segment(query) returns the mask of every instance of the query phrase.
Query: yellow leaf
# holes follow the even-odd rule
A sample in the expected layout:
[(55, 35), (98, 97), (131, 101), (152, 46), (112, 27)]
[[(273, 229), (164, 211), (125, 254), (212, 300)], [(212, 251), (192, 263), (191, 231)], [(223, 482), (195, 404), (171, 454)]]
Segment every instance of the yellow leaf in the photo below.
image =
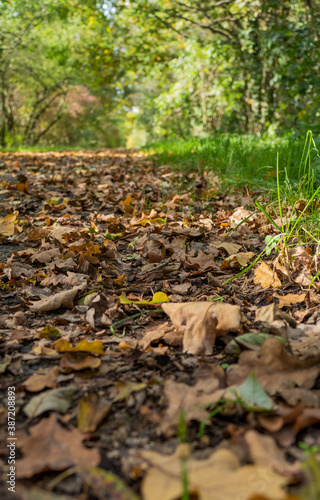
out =
[(112, 281), (116, 282), (114, 283), (120, 286), (122, 286), (123, 282), (123, 281), (125, 278), (125, 274), (123, 273), (122, 275), (117, 277), (117, 278)]
[(56, 351), (53, 349), (49, 348), (45, 346), (35, 346), (32, 350), (33, 354), (40, 355), (51, 356), (56, 355)]
[(18, 215), (19, 211), (17, 211), (12, 214), (9, 214), (3, 218), (0, 218), (0, 234), (4, 236), (11, 236), (14, 234), (15, 224), (17, 223), (16, 219)]
[(132, 212), (131, 204), (134, 199), (130, 194), (128, 194), (126, 200), (122, 201), (123, 204), (125, 209), (125, 212), (128, 213)]
[(152, 305), (165, 302), (169, 302), (172, 300), (163, 292), (156, 292), (153, 297), (151, 301), (146, 300), (142, 301), (133, 301), (121, 295), (120, 294), (119, 300), (120, 298), (120, 303), (126, 305), (124, 304), (131, 305), (129, 304), (142, 305)]
[(91, 393), (86, 396), (80, 400), (79, 412), (78, 413), (77, 423), (78, 429), (82, 432), (94, 432), (103, 419), (106, 417), (110, 410), (111, 404), (106, 404), (105, 399), (101, 399), (96, 393)]
[(157, 303), (170, 302), (170, 300), (167, 295), (166, 293), (162, 292), (156, 292), (153, 297), (151, 303)]
[(101, 340), (96, 340), (92, 342), (89, 342), (85, 339), (81, 341), (74, 347), (65, 339), (61, 338), (55, 343), (55, 347), (57, 352), (89, 352), (93, 354), (104, 355), (103, 345)]
[(135, 392), (143, 389), (147, 386), (146, 385), (145, 383), (141, 383), (122, 381), (118, 381), (114, 386), (117, 392), (117, 396), (114, 398), (113, 402), (119, 401), (125, 399), (127, 399), (132, 392)]

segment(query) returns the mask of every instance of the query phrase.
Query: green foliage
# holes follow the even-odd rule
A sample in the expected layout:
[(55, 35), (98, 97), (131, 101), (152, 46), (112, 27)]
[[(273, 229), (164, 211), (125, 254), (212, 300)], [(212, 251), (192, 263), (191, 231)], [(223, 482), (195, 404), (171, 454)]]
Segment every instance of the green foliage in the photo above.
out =
[(180, 2), (176, 0), (158, 0), (151, 2), (140, 0), (129, 2), (117, 2), (116, 21), (127, 27), (123, 52), (132, 55), (132, 68), (139, 76), (140, 93), (136, 92), (136, 98), (143, 111), (140, 117), (153, 139), (190, 136), (205, 137), (217, 131), (222, 131), (260, 134), (266, 132), (272, 135), (278, 130), (291, 129), (319, 128), (320, 107), (318, 70), (320, 41), (318, 35), (320, 23), (320, 8), (317, 2), (298, 0), (279, 2), (272, 0), (214, 2), (206, 0)]
[(61, 145), (90, 147), (105, 146), (118, 146), (124, 143), (119, 130), (119, 118), (115, 110), (118, 105), (117, 82), (118, 68), (119, 64), (113, 50), (114, 46), (111, 34), (107, 32), (108, 22), (98, 4), (93, 1), (64, 0), (60, 2), (53, 0), (41, 1), (13, 0), (3, 6), (0, 24), (0, 105), (1, 109), (0, 138), (2, 147), (9, 146), (17, 147), (21, 143), (31, 145)]
[[(101, 3), (91, 0), (12, 0), (1, 3), (0, 39), (0, 146), (17, 146), (21, 144), (60, 145), (91, 147), (124, 145), (127, 137), (129, 146), (144, 144), (148, 133), (149, 140), (172, 139), (196, 137), (203, 140), (217, 133), (266, 135), (272, 139), (280, 131), (319, 130), (320, 112), (319, 49), (320, 7), (318, 2), (302, 0), (254, 0), (218, 2), (211, 0), (152, 0), (111, 0)], [(240, 143), (237, 152), (245, 165), (248, 148), (241, 150)], [(255, 167), (247, 162), (246, 175), (251, 171)], [(271, 156), (275, 147), (269, 147)]]

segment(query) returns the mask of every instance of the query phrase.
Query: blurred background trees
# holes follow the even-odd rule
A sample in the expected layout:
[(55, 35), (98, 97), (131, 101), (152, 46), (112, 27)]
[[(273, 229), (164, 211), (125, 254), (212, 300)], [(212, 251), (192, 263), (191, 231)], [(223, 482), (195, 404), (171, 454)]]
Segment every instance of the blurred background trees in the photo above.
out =
[(320, 2), (313, 0), (123, 0), (100, 2), (88, 0), (12, 0), (0, 2), (0, 146), (37, 145), (52, 145), (90, 147), (138, 146), (146, 140), (191, 136), (204, 137), (220, 132), (271, 134), (320, 129)]

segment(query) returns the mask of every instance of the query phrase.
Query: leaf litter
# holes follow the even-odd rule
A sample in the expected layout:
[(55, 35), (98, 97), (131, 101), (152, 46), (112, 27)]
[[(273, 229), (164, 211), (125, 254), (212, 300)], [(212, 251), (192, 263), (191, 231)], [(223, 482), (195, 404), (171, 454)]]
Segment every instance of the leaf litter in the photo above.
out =
[[(2, 153), (0, 208), (0, 330), (3, 359), (0, 365), (2, 408), (6, 407), (7, 387), (16, 387), (17, 477), (17, 496), (26, 500), (59, 498), (177, 499), (189, 493), (190, 498), (232, 500), (240, 495), (242, 499), (286, 500), (299, 498), (300, 487), (309, 488), (303, 453), (297, 444), (302, 441), (315, 451), (320, 448), (320, 383), (320, 311), (317, 282), (311, 278), (317, 273), (317, 258), (300, 245), (287, 249), (286, 258), (272, 250), (264, 254), (266, 234), (273, 239), (275, 230), (263, 214), (254, 213), (240, 192), (227, 195), (210, 182), (210, 172), (181, 174), (159, 165), (143, 153), (130, 150), (101, 150), (51, 153)], [(1, 443), (6, 443), (7, 412), (1, 410)], [(27, 189), (15, 189), (19, 176), (24, 176)], [(7, 449), (2, 444), (1, 455), (5, 469)], [(4, 478), (0, 488), (3, 499), (7, 492)], [(260, 195), (251, 191), (251, 199)], [(194, 185), (200, 186), (195, 196)]]

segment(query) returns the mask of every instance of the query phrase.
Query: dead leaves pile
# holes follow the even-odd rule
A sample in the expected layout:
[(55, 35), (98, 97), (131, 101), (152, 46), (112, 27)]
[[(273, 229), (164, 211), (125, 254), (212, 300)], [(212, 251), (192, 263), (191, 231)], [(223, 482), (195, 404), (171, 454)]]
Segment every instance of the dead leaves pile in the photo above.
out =
[[(26, 499), (66, 497), (132, 500), (176, 499), (187, 493), (197, 499), (294, 500), (298, 485), (306, 481), (298, 440), (320, 447), (320, 435), (314, 426), (320, 422), (318, 379), (320, 374), (320, 310), (316, 284), (309, 288), (316, 262), (303, 246), (288, 250), (289, 268), (281, 254), (259, 263), (232, 283), (231, 278), (253, 262), (264, 247), (264, 236), (274, 232), (262, 217), (244, 208), (250, 200), (238, 194), (226, 196), (209, 183), (210, 173), (182, 175), (165, 166), (159, 167), (145, 155), (130, 151), (89, 151), (73, 153), (2, 154), (0, 202), (0, 336), (4, 357), (0, 365), (3, 408), (8, 386), (16, 386), (17, 442), (19, 453), (16, 465), (20, 496)], [(4, 410), (0, 413), (3, 442), (7, 414)], [(0, 449), (4, 463), (8, 450)]]

